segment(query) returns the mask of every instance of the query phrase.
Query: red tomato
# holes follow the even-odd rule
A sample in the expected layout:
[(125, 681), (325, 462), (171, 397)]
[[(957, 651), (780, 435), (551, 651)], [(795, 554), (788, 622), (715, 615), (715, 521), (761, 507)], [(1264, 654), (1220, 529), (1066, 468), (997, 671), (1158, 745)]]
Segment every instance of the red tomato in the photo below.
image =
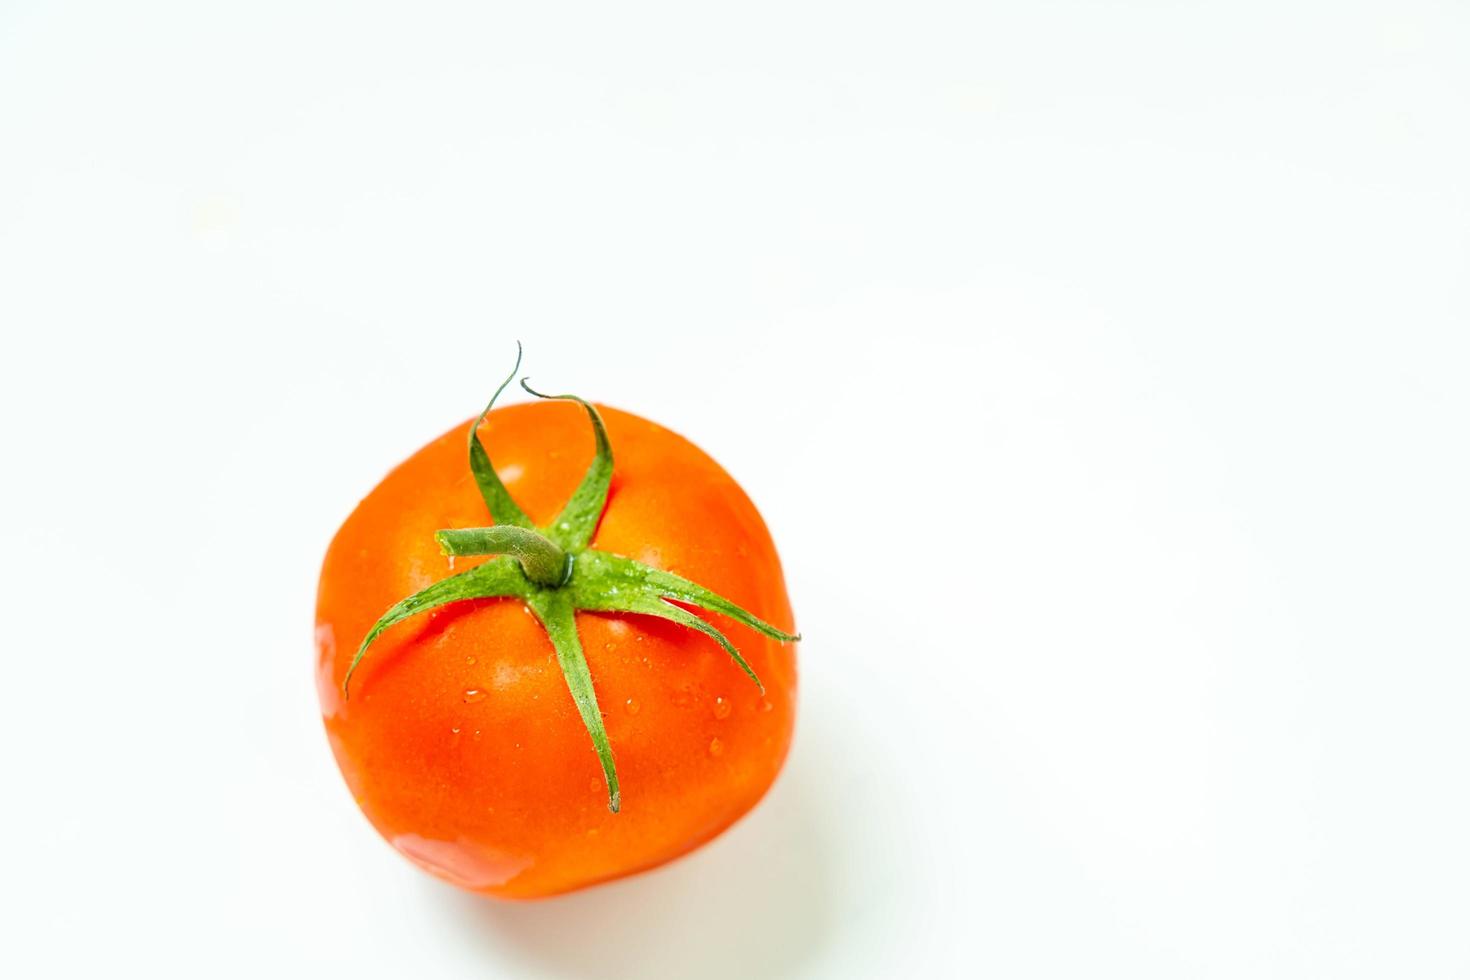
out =
[[(466, 426), (458, 426), (418, 451), (376, 486), (340, 528), (324, 559), (317, 608), (318, 690), (331, 748), (356, 801), (378, 832), (415, 863), (458, 886), (503, 897), (530, 898), (563, 892), (657, 866), (713, 838), (756, 804), (777, 777), (792, 737), (797, 687), (792, 615), (775, 547), (755, 507), (728, 473), (690, 442), (650, 421), (611, 408), (599, 408), (615, 458), (605, 510), (592, 511), (583, 546), (555, 522), (587, 471), (598, 469), (587, 409), (562, 400), (500, 408), (487, 416), (479, 431), (504, 487), (525, 513), (539, 558), (572, 557), (569, 581), (512, 557), (445, 556), (434, 535), (440, 530), (512, 525), (493, 521), (465, 456)], [(503, 592), (426, 605), (382, 630), (344, 687), (359, 646), (388, 608), (423, 589)], [(668, 581), (647, 582), (615, 556), (681, 577), (734, 604), (722, 615), (683, 594), (670, 603)], [(727, 635), (764, 687), (759, 687), (712, 635), (662, 617), (668, 608)], [(578, 666), (566, 649), (578, 640), (597, 705), (582, 713), (573, 698)], [(491, 586), (442, 585), (490, 562)], [(605, 730), (608, 763), (601, 766), (595, 744), (598, 728)], [(655, 608), (655, 614), (601, 608)]]

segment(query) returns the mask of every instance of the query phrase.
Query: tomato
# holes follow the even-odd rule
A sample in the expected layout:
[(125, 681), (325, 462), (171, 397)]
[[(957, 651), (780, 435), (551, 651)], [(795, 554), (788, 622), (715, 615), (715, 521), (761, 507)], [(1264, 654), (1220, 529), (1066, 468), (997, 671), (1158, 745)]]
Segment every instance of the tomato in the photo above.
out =
[[(429, 443), (390, 473), (349, 516), (327, 550), (320, 578), (316, 627), (318, 692), (331, 748), (352, 795), (377, 832), (419, 866), (460, 887), (509, 899), (549, 896), (654, 867), (709, 841), (754, 806), (775, 780), (792, 740), (797, 686), (792, 615), (775, 546), (754, 505), (724, 469), (683, 437), (631, 413), (563, 401), (539, 401), (489, 411), (478, 430), (499, 478), (538, 536), (549, 537), (563, 507), (591, 479), (601, 458), (587, 422), (603, 423), (615, 458), (601, 516), (584, 507), (590, 541), (560, 540), (571, 579), (552, 571), (534, 581), (514, 557), (445, 556), (435, 532), (495, 525), (465, 454), (465, 425)], [(491, 562), (520, 593), (429, 603), (382, 628), (354, 671), (349, 671), (365, 638), (393, 604)], [(624, 558), (681, 577), (732, 603), (723, 614), (666, 591), (655, 615), (602, 606), (655, 607), (626, 597), (628, 578), (608, 571)], [(576, 659), (564, 648), (579, 640), (596, 705), (575, 702)], [(763, 689), (711, 633), (727, 636)], [(602, 763), (596, 743), (599, 727), (607, 739)]]

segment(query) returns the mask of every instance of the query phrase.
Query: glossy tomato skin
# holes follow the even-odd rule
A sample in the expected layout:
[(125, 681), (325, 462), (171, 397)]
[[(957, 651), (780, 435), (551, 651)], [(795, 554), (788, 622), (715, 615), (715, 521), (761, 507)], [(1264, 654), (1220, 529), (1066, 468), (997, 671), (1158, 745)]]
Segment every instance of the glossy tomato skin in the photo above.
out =
[[(769, 639), (731, 620), (701, 611), (735, 643), (765, 683), (764, 696), (710, 638), (656, 618), (618, 613), (577, 613), (578, 627), (622, 783), (622, 812), (610, 813), (601, 771), (542, 626), (517, 598), (476, 600), (449, 605), (397, 625), (381, 635), (353, 677), (351, 700), (344, 700), (341, 681), (360, 640), (384, 610), (399, 599), (482, 559), (459, 558), (452, 569), (432, 538), (440, 528), (487, 526), (491, 521), (468, 468), (465, 442), (468, 420), (420, 450), (386, 477), (347, 519), (328, 549), (320, 580), (317, 611), (317, 686), (330, 745), (354, 798), (380, 834), (418, 865), (463, 888), (507, 898), (533, 898), (556, 894), (657, 866), (711, 839), (751, 808), (773, 783), (793, 734), (796, 690), (795, 646)], [(667, 569), (712, 589), (781, 629), (795, 628), (775, 547), (753, 503), (719, 465), (682, 437), (632, 414), (602, 407), (616, 462), (609, 500), (591, 546)], [(538, 402), (496, 409), (480, 432), (506, 486), (537, 526), (549, 523), (574, 490), (592, 457), (593, 441), (584, 411), (566, 402)]]

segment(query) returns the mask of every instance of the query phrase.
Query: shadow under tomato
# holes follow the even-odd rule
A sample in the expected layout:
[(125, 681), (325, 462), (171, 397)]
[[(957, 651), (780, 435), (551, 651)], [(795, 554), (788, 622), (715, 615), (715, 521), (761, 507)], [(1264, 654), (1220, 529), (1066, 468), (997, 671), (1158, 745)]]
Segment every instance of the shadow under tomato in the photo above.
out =
[(787, 771), (760, 805), (722, 836), (691, 854), (648, 873), (557, 898), (529, 903), (504, 903), (438, 887), (451, 914), (460, 917), (469, 931), (494, 949), (497, 958), (522, 960), (527, 974), (606, 980), (678, 978), (779, 978), (799, 975), (805, 962), (819, 952), (830, 933), (834, 881), (828, 847), (831, 815), (805, 791), (800, 772)]

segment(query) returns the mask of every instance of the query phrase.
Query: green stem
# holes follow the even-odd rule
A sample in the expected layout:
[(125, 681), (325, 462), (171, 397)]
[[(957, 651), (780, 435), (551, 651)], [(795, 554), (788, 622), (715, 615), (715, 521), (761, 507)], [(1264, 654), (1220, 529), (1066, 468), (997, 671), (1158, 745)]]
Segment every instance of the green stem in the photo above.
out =
[(581, 405), (588, 415), (594, 431), (595, 447), (594, 458), (583, 479), (562, 511), (547, 530), (558, 543), (574, 553), (579, 553), (586, 548), (594, 534), (607, 500), (613, 468), (613, 460), (610, 442), (603, 420), (595, 407), (580, 397), (568, 394), (556, 395), (543, 394), (530, 387), (527, 379), (523, 378), (520, 386), (535, 397), (550, 400), (567, 400)]
[(532, 522), (509, 493), (494, 468), (487, 452), (478, 435), (478, 431), (503, 391), (519, 371), (522, 355), (521, 345), (518, 340), (515, 367), (496, 390), (482, 412), (471, 425), (468, 434), (469, 462), (471, 473), (496, 524), (532, 528)]
[(385, 612), (365, 636), (349, 666), (342, 684), (344, 701), (349, 699), (351, 678), (373, 642), (383, 631), (407, 618), (449, 603), (469, 599), (514, 596), (524, 596), (528, 591), (528, 586), (510, 558), (497, 558), (459, 574), (443, 579), (396, 603)]
[(529, 580), (543, 586), (557, 587), (566, 583), (571, 573), (571, 555), (538, 532), (519, 527), (506, 525), (484, 528), (462, 529), (447, 529), (436, 532), (435, 538), (444, 554), (452, 556), (509, 555), (518, 562)]
[[(469, 431), (470, 470), (494, 522), (492, 527), (440, 530), (434, 536), (444, 554), (452, 556), (503, 556), (431, 585), (391, 606), (364, 637), (343, 681), (344, 700), (352, 674), (379, 633), (412, 616), (451, 602), (475, 598), (516, 597), (531, 609), (546, 629), (575, 707), (587, 731), (606, 782), (609, 808), (615, 813), (621, 808), (621, 790), (612, 751), (577, 628), (577, 611), (586, 610), (656, 616), (708, 635), (728, 653), (735, 664), (759, 687), (760, 678), (732, 641), (711, 623), (674, 603), (684, 603), (731, 619), (757, 633), (787, 644), (800, 638), (777, 628), (726, 598), (687, 579), (623, 556), (588, 548), (607, 503), (613, 472), (612, 446), (601, 414), (589, 403), (573, 395), (547, 396), (533, 390), (522, 378), (522, 387), (533, 396), (573, 400), (584, 408), (592, 425), (595, 444), (593, 460), (571, 498), (549, 526), (538, 530), (505, 488), (477, 434), (495, 401), (494, 396)], [(496, 391), (497, 398), (520, 368), (519, 343), (515, 370)]]
[(528, 604), (542, 622), (552, 643), (568, 689), (590, 737), (604, 775), (611, 813), (619, 812), (621, 801), (620, 786), (613, 755), (595, 693), (593, 682), (581, 645), (570, 595), (564, 589), (542, 593), (529, 599)]

